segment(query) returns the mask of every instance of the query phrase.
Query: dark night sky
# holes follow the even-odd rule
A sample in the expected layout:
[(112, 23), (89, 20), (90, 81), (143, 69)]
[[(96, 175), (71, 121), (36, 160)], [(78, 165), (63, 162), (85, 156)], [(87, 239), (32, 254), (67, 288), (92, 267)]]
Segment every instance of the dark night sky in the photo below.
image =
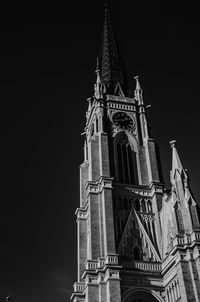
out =
[[(60, 302), (69, 301), (73, 283), (76, 279), (76, 225), (74, 212), (79, 203), (79, 166), (83, 158), (82, 146), (83, 138), (80, 134), (84, 129), (86, 105), (86, 99), (92, 95), (95, 78), (94, 74), (96, 58), (99, 49), (103, 18), (103, 1), (97, 1), (73, 2), (67, 8), (58, 3), (51, 7), (17, 7), (10, 11), (9, 7), (2, 11), (1, 25), (0, 70), (0, 139), (1, 146), (0, 169), (0, 299), (10, 293), (13, 297), (13, 302)], [(169, 140), (176, 139), (179, 153), (185, 168), (189, 170), (191, 185), (197, 201), (200, 201), (199, 170), (200, 140), (199, 136), (200, 98), (200, 26), (194, 12), (198, 9), (194, 5), (177, 7), (171, 2), (162, 2), (162, 7), (151, 1), (124, 1), (118, 3), (114, 0), (110, 2), (121, 51), (130, 80), (134, 84), (133, 76), (139, 75), (144, 94), (145, 103), (153, 105), (147, 112), (152, 131), (152, 135), (159, 144), (166, 183), (168, 183), (171, 160)]]

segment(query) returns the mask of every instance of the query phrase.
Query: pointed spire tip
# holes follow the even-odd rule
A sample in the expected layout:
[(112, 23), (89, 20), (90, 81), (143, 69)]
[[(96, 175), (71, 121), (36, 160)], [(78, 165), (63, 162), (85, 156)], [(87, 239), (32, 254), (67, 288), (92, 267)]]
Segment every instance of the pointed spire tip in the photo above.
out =
[(172, 149), (173, 148), (176, 146), (176, 140), (172, 140), (169, 142)]
[(100, 72), (99, 63), (99, 57), (97, 56), (96, 64), (96, 68), (95, 72), (96, 74)]
[(138, 76), (134, 76), (134, 78), (136, 82), (136, 88), (135, 89), (139, 91), (140, 89), (142, 91), (139, 81), (139, 76), (137, 75)]
[(112, 17), (111, 15), (109, 1), (107, 0), (104, 4), (105, 7), (104, 12), (104, 21), (102, 38), (101, 43), (101, 47), (99, 60), (100, 64), (100, 71), (101, 79), (105, 86), (109, 89), (109, 93), (113, 94), (115, 90), (118, 81), (124, 89), (125, 83), (125, 76), (123, 71), (123, 67), (120, 56), (118, 46), (112, 21)]

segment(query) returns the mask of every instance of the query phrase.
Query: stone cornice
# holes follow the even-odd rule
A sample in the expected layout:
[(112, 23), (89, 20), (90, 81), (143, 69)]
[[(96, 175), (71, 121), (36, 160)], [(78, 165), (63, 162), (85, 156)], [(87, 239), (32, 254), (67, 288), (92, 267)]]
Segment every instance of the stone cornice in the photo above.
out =
[(91, 181), (87, 181), (87, 182), (85, 186), (86, 192), (87, 190), (87, 195), (92, 194), (99, 194), (97, 193), (102, 192), (103, 189), (110, 189), (114, 188), (112, 186), (113, 178), (107, 177), (102, 176), (99, 180), (100, 181), (95, 182)]
[(77, 217), (77, 219), (87, 219), (88, 213), (87, 212), (87, 208), (77, 208), (75, 212), (75, 214)]

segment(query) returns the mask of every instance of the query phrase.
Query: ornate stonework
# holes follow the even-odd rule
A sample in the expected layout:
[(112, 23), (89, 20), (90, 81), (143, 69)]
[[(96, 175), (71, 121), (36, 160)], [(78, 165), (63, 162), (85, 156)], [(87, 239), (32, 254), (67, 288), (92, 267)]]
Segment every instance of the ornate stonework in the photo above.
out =
[(80, 207), (76, 210), (78, 237), (78, 276), (71, 299), (74, 302), (179, 302), (200, 302), (200, 223), (199, 216), (200, 210), (191, 192), (187, 174), (179, 157), (174, 139), (171, 143), (172, 152), (171, 189), (167, 189), (163, 183), (161, 173), (158, 152), (154, 141), (149, 135), (142, 90), (137, 75), (134, 98), (127, 97), (126, 82), (122, 71), (108, 8), (106, 6), (102, 46), (102, 52), (99, 59), (100, 63), (96, 71), (97, 78), (94, 88), (94, 96), (88, 100), (88, 108), (86, 119), (84, 150), (84, 161), (80, 168)]

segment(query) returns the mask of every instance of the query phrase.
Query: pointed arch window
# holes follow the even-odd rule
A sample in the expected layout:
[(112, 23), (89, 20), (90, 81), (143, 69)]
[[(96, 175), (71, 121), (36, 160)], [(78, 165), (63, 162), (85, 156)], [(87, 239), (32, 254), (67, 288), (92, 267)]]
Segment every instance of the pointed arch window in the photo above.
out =
[(117, 138), (115, 142), (115, 159), (116, 173), (117, 179), (120, 183), (131, 184), (138, 184), (137, 164), (136, 155), (128, 139), (127, 135), (123, 132)]
[(147, 205), (149, 213), (150, 212), (152, 212), (152, 204), (150, 200), (148, 200)]
[(142, 212), (146, 212), (146, 203), (144, 199), (141, 200)]

